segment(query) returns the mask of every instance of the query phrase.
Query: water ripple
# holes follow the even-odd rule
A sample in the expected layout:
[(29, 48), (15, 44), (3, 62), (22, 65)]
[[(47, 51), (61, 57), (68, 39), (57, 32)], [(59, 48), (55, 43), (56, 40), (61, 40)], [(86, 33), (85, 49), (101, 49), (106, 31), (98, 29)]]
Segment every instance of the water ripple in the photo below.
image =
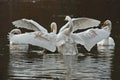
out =
[[(95, 50), (97, 53), (98, 54), (84, 57), (84, 59), (79, 59), (79, 56), (74, 56), (72, 55), (68, 56), (62, 55), (58, 53), (46, 53), (37, 57), (31, 56), (32, 57), (28, 57), (31, 55), (30, 52), (26, 52), (22, 50), (15, 49), (14, 51), (10, 51), (9, 69), (9, 79), (15, 79), (26, 80), (26, 79), (30, 80), (34, 80), (38, 79), (43, 80), (111, 80), (110, 76), (111, 74), (111, 61), (113, 54), (111, 53), (114, 53), (109, 51), (102, 53), (104, 52), (100, 52), (96, 50)], [(90, 53), (93, 54), (95, 53)], [(22, 49), (21, 47), (20, 49)]]

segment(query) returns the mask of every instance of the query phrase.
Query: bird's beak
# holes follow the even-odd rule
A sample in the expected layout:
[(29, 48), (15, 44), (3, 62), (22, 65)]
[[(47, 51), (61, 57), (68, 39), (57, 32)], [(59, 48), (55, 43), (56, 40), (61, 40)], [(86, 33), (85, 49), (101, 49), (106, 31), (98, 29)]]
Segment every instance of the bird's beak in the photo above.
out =
[(103, 21), (103, 27), (107, 26), (106, 20), (104, 23)]

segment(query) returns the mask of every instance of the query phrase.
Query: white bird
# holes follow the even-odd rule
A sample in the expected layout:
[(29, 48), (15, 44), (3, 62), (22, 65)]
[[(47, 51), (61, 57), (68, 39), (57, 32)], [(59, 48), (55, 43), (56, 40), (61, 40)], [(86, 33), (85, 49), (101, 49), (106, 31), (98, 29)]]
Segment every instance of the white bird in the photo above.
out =
[[(32, 20), (25, 19), (21, 19), (21, 20), (14, 21), (13, 24), (14, 25), (16, 26), (14, 27), (19, 27), (28, 29), (33, 30), (34, 30), (34, 32), (24, 33), (21, 34), (21, 31), (18, 29), (14, 29), (10, 32), (8, 36), (9, 36), (10, 45), (11, 44), (31, 44), (37, 46), (42, 46), (40, 47), (45, 48), (51, 51), (54, 51), (52, 50), (56, 49), (55, 44), (53, 41), (55, 41), (56, 37), (56, 32), (57, 30), (56, 23), (54, 22), (51, 23), (51, 29), (54, 31), (50, 33), (49, 34), (47, 30), (36, 22)], [(47, 48), (46, 45), (51, 45), (51, 47), (48, 46)]]
[[(16, 20), (16, 21), (12, 22), (14, 26), (15, 25), (15, 27), (19, 28), (20, 27), (20, 28), (25, 28), (30, 30), (39, 31), (44, 33), (48, 33), (48, 31), (43, 27), (39, 24), (38, 23), (32, 20), (28, 20), (28, 19)], [(19, 43), (14, 41), (15, 39), (14, 38), (17, 38), (17, 35), (19, 37), (20, 35), (17, 34), (21, 34), (21, 30), (20, 29), (14, 29), (10, 31), (9, 35), (8, 35), (10, 42), (12, 42), (12, 43), (16, 43), (16, 44)], [(51, 23), (51, 27), (52, 25), (54, 26), (54, 25), (57, 25), (53, 22), (53, 23)], [(24, 41), (22, 42), (24, 44)], [(26, 33), (25, 33), (26, 34)], [(13, 38), (13, 39), (12, 38)], [(25, 42), (26, 43), (26, 42)]]
[[(49, 33), (46, 31), (40, 31), (28, 33), (22, 34), (20, 34), (20, 36), (15, 38), (15, 40), (19, 42), (23, 42), (23, 41), (27, 43), (28, 44), (30, 44), (42, 47), (50, 51), (54, 52), (56, 51), (56, 47), (58, 48), (58, 52), (59, 52), (66, 55), (69, 54), (74, 54), (78, 53), (76, 44), (80, 44), (84, 46), (89, 52), (90, 50), (96, 43), (109, 36), (109, 31), (108, 31), (105, 29), (90, 29), (86, 31), (79, 33), (73, 33), (75, 30), (80, 29), (84, 29), (92, 27), (97, 26), (100, 24), (100, 21), (94, 19), (88, 18), (76, 18), (72, 19), (68, 16), (66, 16), (66, 20), (68, 20), (68, 22), (60, 29), (58, 34), (56, 34), (57, 30), (57, 26), (56, 23), (51, 24), (51, 30), (52, 28), (53, 32)], [(21, 26), (18, 26), (24, 28), (28, 27), (30, 26), (28, 25), (33, 25), (34, 23), (30, 22), (32, 23), (29, 24), (25, 22), (26, 26), (27, 24), (28, 26), (24, 27), (23, 22), (20, 20), (18, 20), (18, 22), (13, 22), (13, 24), (17, 26), (18, 25), (19, 25)], [(36, 27), (35, 25), (33, 26)], [(22, 24), (22, 27), (21, 25), (21, 24)], [(104, 33), (104, 37), (103, 35)], [(20, 25), (19, 22), (20, 24), (21, 23)]]
[[(113, 38), (109, 36), (108, 37), (97, 43), (98, 48), (100, 46), (115, 46), (115, 42)], [(112, 22), (110, 20), (106, 20), (103, 24), (102, 28), (104, 28), (108, 29), (108, 30), (111, 34), (112, 26)]]
[[(15, 25), (15, 27), (19, 28), (19, 27), (28, 29), (36, 31), (46, 32), (47, 34), (48, 31), (46, 29), (36, 22), (32, 20), (24, 19), (20, 20), (18, 20), (14, 22), (13, 21), (13, 25)], [(11, 30), (8, 36), (10, 43), (11, 44), (18, 44), (18, 42), (16, 42), (14, 38), (16, 38), (20, 36), (17, 34), (21, 34), (21, 30), (19, 29), (14, 29), (12, 30)], [(25, 44), (24, 40), (23, 42), (19, 43), (20, 44)]]
[[(66, 24), (61, 28), (59, 32), (57, 38), (58, 36), (57, 41), (58, 51), (64, 54), (74, 54), (78, 53), (77, 46), (77, 44), (79, 44), (83, 45), (89, 52), (93, 46), (98, 42), (103, 39), (109, 36), (109, 34), (110, 34), (108, 30), (104, 29), (90, 29), (83, 32), (77, 33), (73, 33), (75, 30), (80, 29), (85, 29), (91, 26), (91, 27), (96, 26), (100, 23), (91, 19), (85, 18), (80, 18), (72, 19), (68, 16), (66, 16), (66, 17), (68, 21), (68, 23)], [(68, 26), (67, 24), (68, 24), (70, 25)]]
[(48, 32), (45, 28), (33, 20), (25, 19), (20, 19), (22, 20), (17, 20), (11, 23), (16, 27), (18, 28), (21, 27), (19, 28), (24, 28), (36, 31), (44, 32)]
[[(18, 20), (12, 23), (16, 26), (15, 27), (19, 28), (19, 27), (28, 29), (33, 30), (34, 30), (34, 32), (24, 33), (22, 33), (20, 29), (15, 29), (11, 30), (8, 36), (9, 41), (10, 45), (10, 49), (14, 47), (13, 46), (17, 45), (21, 45), (28, 46), (30, 39), (31, 35), (32, 37), (31, 33), (32, 35), (35, 31), (36, 36), (37, 38), (37, 34), (36, 34), (38, 30), (39, 31), (47, 34), (48, 32), (46, 29), (36, 22), (32, 20), (24, 19), (20, 20)], [(57, 25), (54, 23), (55, 22), (51, 23), (51, 26)], [(42, 51), (42, 54), (45, 50), (43, 49), (44, 50), (39, 52), (41, 53)], [(36, 44), (35, 45), (39, 43), (35, 43), (34, 40), (32, 41)], [(54, 33), (55, 33), (54, 29), (53, 32)], [(51, 32), (50, 34), (52, 34)], [(29, 36), (26, 36), (27, 35)]]
[(13, 37), (21, 34), (21, 30), (19, 29), (14, 29), (12, 30), (11, 30), (8, 36), (9, 42), (9, 44), (10, 48), (9, 46), (10, 52), (27, 52), (28, 48), (28, 44), (22, 43), (18, 44), (18, 43), (11, 40), (13, 38), (15, 38)]
[(16, 35), (17, 35), (21, 34), (21, 30), (19, 29), (14, 29), (10, 31), (8, 35), (9, 42), (12, 46), (12, 44), (17, 44), (17, 42), (12, 41), (11, 38), (12, 38)]

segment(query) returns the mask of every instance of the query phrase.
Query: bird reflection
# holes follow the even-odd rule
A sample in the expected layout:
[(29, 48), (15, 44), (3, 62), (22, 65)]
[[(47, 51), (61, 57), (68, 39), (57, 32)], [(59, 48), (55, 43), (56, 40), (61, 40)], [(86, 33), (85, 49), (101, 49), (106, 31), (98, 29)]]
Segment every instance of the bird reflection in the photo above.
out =
[(66, 70), (66, 75), (65, 80), (72, 80), (72, 76), (73, 68), (73, 63), (76, 61), (74, 61), (76, 57), (75, 55), (63, 55), (64, 63), (67, 69)]
[(9, 46), (10, 53), (13, 52), (28, 52), (29, 45), (26, 45), (20, 44), (19, 45), (15, 44), (17, 45), (11, 44)]
[[(95, 80), (99, 78), (100, 80), (102, 76), (103, 77), (106, 79), (110, 79), (109, 75), (110, 76), (111, 75), (110, 70), (111, 72), (111, 59), (113, 58), (114, 48), (111, 46), (101, 46), (101, 48), (98, 48), (98, 52), (97, 55), (86, 56), (86, 58), (84, 59), (77, 59), (78, 56), (70, 55), (63, 55), (64, 63), (67, 69), (66, 70), (66, 75), (65, 80), (82, 79), (80, 80), (84, 79), (82, 80), (86, 79), (85, 80), (87, 79), (90, 80), (88, 79)], [(95, 54), (96, 53), (96, 49), (94, 53), (90, 53), (92, 54)]]
[[(63, 55), (56, 53), (48, 53), (42, 56), (41, 57), (38, 55), (32, 55), (33, 52), (34, 53), (36, 52), (32, 50), (31, 49), (32, 53), (30, 54), (29, 53), (28, 46), (18, 45), (13, 45), (11, 46), (10, 47), (10, 52), (9, 69), (9, 73), (10, 79), (29, 79), (29, 80), (33, 79), (42, 80), (48, 78), (54, 79), (57, 78), (63, 80), (80, 80), (78, 79), (85, 80), (89, 80), (89, 79), (93, 80), (100, 79), (104, 77), (105, 79), (109, 79), (111, 74), (110, 72), (111, 70), (111, 60), (113, 56), (114, 50), (114, 48), (110, 48), (113, 46), (102, 46), (98, 48), (97, 47), (98, 52), (97, 55), (93, 55), (84, 57), (84, 59), (80, 58), (78, 60), (79, 55)], [(93, 53), (93, 54), (97, 52), (96, 49), (95, 50)], [(38, 56), (39, 56), (39, 57), (35, 57)], [(27, 51), (28, 49), (28, 53)]]
[(113, 46), (98, 46), (97, 48), (98, 52), (107, 52), (111, 53), (114, 52), (115, 47)]

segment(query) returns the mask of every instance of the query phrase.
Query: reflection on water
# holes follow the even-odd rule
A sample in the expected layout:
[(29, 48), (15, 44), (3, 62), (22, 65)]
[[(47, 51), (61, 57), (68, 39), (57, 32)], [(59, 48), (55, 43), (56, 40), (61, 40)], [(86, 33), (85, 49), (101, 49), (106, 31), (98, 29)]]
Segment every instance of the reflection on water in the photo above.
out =
[(109, 52), (110, 52), (110, 53), (114, 51), (115, 46), (98, 46), (97, 48), (98, 52), (107, 52), (105, 53)]
[[(61, 56), (59, 55), (61, 54), (53, 55), (48, 54), (41, 56), (37, 55), (40, 56), (36, 58), (35, 56), (33, 57), (29, 56), (31, 55), (32, 55), (32, 54), (25, 52), (27, 53), (20, 51), (22, 52), (18, 51), (19, 52), (10, 51), (13, 53), (10, 53), (10, 57), (9, 70), (10, 79), (31, 79), (29, 80), (34, 79), (41, 79), (48, 78), (52, 79), (50, 78), (64, 77), (65, 69), (64, 65), (63, 64), (63, 60)], [(20, 45), (19, 47), (21, 47)]]
[(13, 45), (11, 44), (9, 45), (10, 53), (15, 52), (13, 53), (18, 52), (27, 52), (29, 48), (29, 45), (26, 44), (22, 45), (24, 44), (19, 44)]
[[(10, 49), (10, 53), (9, 68), (9, 79), (20, 79), (37, 80), (35, 79), (44, 80), (111, 80), (111, 76), (110, 78), (111, 72), (111, 65), (112, 61), (111, 60), (113, 57), (113, 50), (108, 49), (104, 52), (100, 52), (94, 49), (95, 53), (90, 53), (94, 55), (83, 57), (82, 57), (71, 55), (68, 56), (59, 54), (60, 53), (45, 53), (44, 55), (40, 55), (33, 53), (37, 56), (32, 56), (33, 54), (29, 52), (25, 51), (22, 51), (26, 48), (29, 46), (21, 46), (21, 44), (18, 48), (14, 49)], [(19, 48), (20, 50), (17, 49)], [(20, 49), (24, 49), (22, 50)]]

